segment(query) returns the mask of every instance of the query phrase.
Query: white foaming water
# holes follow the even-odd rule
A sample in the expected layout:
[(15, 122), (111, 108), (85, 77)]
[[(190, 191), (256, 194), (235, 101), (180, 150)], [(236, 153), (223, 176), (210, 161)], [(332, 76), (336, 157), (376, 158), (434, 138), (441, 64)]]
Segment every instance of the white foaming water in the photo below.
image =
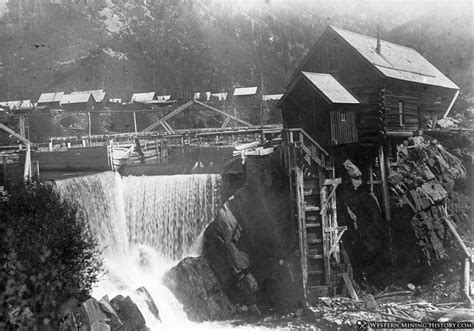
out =
[[(99, 300), (105, 294), (112, 298), (117, 294), (130, 295), (140, 308), (149, 327), (153, 329), (188, 329), (231, 328), (225, 325), (211, 323), (197, 324), (189, 322), (181, 306), (173, 295), (162, 283), (163, 274), (186, 254), (197, 255), (202, 245), (202, 234), (207, 224), (212, 221), (221, 202), (221, 175), (190, 175), (135, 177), (131, 176), (123, 178), (112, 172), (105, 172), (99, 174), (56, 181), (57, 187), (63, 197), (76, 202), (88, 221), (92, 232), (96, 235), (103, 252), (105, 273), (94, 290), (92, 295)], [(144, 300), (133, 291), (144, 285), (154, 300), (160, 312), (161, 324), (149, 311)]]

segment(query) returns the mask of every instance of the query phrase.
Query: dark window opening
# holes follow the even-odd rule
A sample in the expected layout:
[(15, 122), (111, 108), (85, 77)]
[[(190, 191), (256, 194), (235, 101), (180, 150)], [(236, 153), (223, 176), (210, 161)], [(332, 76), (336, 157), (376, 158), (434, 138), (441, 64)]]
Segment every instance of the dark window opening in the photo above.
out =
[(341, 122), (346, 122), (346, 112), (341, 112)]

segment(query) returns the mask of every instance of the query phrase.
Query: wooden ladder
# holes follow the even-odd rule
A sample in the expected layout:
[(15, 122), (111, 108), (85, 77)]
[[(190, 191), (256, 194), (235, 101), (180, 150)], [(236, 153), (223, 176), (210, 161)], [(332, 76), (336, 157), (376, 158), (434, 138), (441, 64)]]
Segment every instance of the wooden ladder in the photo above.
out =
[(335, 173), (330, 161), (329, 154), (302, 129), (288, 129), (286, 133), (285, 161), (288, 171), (292, 204), (292, 214), (296, 220), (298, 235), (305, 300), (311, 301), (318, 297), (334, 294), (334, 281), (336, 273), (332, 266), (341, 265), (340, 256), (339, 242), (346, 228), (338, 226), (337, 221), (336, 188), (341, 182), (340, 178), (335, 178)]

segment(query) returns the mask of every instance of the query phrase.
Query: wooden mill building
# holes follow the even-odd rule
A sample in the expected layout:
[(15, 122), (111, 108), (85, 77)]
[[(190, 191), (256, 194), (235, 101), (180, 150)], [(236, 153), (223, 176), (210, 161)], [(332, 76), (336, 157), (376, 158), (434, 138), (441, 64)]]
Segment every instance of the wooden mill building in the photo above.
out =
[(384, 218), (390, 222), (390, 211), (387, 174), (390, 170), (389, 161), (393, 145), (408, 137), (421, 134), (440, 118), (448, 114), (459, 93), (458, 87), (414, 49), (344, 30), (330, 25), (322, 34), (308, 54), (290, 78), (286, 91), (278, 104), (282, 114), (285, 137), (284, 157), (290, 183), (292, 213), (298, 231), (301, 263), (305, 296), (308, 301), (316, 297), (333, 293), (343, 279), (348, 291), (356, 297), (351, 284), (351, 267), (347, 257), (338, 245), (346, 228), (338, 225), (336, 189), (341, 182), (340, 178), (345, 172), (342, 163), (349, 159), (362, 166), (362, 173), (368, 171), (371, 184), (382, 184), (380, 190), (383, 201)]
[[(321, 93), (321, 88), (340, 94), (340, 85), (360, 103), (360, 107), (355, 107), (353, 101), (344, 107), (334, 107), (330, 113), (337, 111), (331, 117), (331, 141), (319, 140), (322, 145), (336, 145), (342, 143), (373, 141), (385, 136), (410, 136), (419, 130), (428, 129), (427, 125), (442, 117), (448, 113), (459, 93), (458, 87), (414, 49), (344, 30), (330, 25), (317, 41), (309, 53), (291, 77), (289, 86), (279, 105), (283, 112), (284, 126), (290, 127), (297, 126), (304, 110), (313, 115), (321, 109), (323, 100), (329, 105), (332, 101), (327, 99), (327, 94)], [(320, 125), (316, 119), (306, 124), (309, 133), (317, 134)], [(327, 78), (322, 82), (323, 76), (318, 74), (326, 74), (334, 79)], [(351, 137), (351, 141), (339, 136), (340, 134)], [(350, 117), (351, 124), (348, 125), (345, 113)], [(309, 77), (317, 78), (316, 86)], [(356, 116), (352, 115), (351, 111), (356, 111)], [(354, 129), (357, 133), (357, 138), (353, 133)]]

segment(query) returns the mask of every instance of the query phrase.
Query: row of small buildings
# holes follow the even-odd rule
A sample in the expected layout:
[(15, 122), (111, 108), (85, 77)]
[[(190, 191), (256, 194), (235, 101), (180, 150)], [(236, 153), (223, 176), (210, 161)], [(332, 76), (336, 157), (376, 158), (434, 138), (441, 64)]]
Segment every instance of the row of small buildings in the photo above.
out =
[[(58, 92), (42, 93), (35, 104), (30, 100), (20, 100), (0, 102), (0, 110), (16, 113), (27, 112), (36, 109), (61, 109), (67, 111), (83, 111), (88, 112), (102, 109), (106, 107), (115, 108), (127, 107), (127, 109), (142, 108), (142, 107), (149, 108), (155, 106), (161, 107), (171, 105), (179, 101), (170, 95), (160, 95), (155, 92), (134, 93), (131, 97), (130, 101), (125, 102), (119, 98), (109, 98), (106, 92), (102, 89), (97, 90), (75, 91), (68, 94), (64, 92)], [(226, 104), (224, 103), (241, 104), (246, 107), (259, 105), (260, 101), (273, 101), (277, 102), (282, 96), (282, 94), (260, 94), (258, 87), (240, 87), (234, 89), (232, 93), (224, 93), (198, 92), (194, 94), (194, 98), (201, 101)]]

